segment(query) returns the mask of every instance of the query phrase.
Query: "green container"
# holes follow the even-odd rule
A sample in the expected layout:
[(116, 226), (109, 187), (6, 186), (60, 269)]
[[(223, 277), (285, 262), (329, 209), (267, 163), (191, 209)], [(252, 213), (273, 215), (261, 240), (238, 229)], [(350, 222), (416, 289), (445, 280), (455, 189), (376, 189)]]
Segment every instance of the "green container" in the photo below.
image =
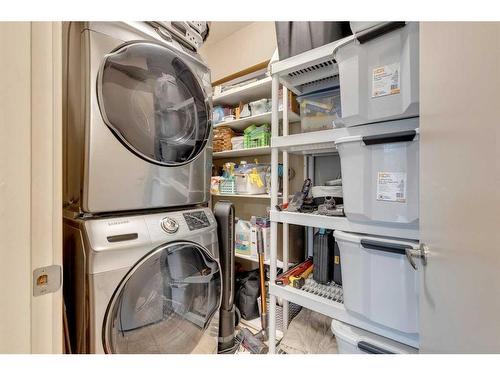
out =
[(269, 126), (268, 124), (264, 124), (258, 127), (252, 125), (246, 129), (245, 128), (244, 135), (244, 149), (252, 148), (270, 146), (270, 140), (271, 136)]

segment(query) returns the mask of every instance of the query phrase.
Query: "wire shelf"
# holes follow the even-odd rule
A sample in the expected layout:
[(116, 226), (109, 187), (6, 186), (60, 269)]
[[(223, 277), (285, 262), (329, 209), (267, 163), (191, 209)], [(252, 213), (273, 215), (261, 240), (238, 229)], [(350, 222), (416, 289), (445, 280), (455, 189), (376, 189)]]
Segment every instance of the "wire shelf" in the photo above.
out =
[(336, 284), (333, 282), (326, 284), (322, 284), (318, 283), (310, 276), (305, 282), (304, 286), (301, 289), (306, 292), (316, 295), (335, 302), (343, 303), (343, 290), (341, 286)]

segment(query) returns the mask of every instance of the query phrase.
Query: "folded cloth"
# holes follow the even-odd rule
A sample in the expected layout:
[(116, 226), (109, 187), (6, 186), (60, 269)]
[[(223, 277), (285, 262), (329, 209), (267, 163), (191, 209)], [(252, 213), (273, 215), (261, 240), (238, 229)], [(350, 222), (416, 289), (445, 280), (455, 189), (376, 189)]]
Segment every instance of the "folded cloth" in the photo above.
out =
[(303, 308), (300, 312), (291, 322), (280, 344), (280, 349), (284, 352), (290, 354), (334, 354), (338, 353), (336, 340), (331, 330), (331, 323), (332, 319), (324, 315)]

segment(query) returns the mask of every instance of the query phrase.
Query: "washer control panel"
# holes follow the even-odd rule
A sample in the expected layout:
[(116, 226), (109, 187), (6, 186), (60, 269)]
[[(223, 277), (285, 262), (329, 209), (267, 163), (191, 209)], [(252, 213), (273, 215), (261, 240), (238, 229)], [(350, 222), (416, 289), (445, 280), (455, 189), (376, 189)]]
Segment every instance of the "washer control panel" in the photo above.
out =
[(179, 224), (175, 219), (168, 217), (166, 217), (162, 219), (161, 224), (162, 229), (167, 233), (172, 234), (177, 232), (179, 228)]
[(188, 226), (190, 231), (196, 230), (208, 227), (210, 226), (210, 223), (204, 211), (193, 211), (189, 212), (183, 213), (183, 216)]

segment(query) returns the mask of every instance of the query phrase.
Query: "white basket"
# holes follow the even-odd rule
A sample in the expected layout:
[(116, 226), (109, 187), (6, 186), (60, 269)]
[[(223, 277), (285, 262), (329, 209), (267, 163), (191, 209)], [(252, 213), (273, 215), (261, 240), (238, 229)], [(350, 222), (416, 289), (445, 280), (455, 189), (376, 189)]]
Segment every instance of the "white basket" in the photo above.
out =
[[(419, 130), (415, 130), (366, 137), (360, 136), (355, 136), (340, 138), (336, 143), (341, 162), (344, 209), (345, 214), (349, 221), (379, 224), (408, 229), (419, 229)], [(414, 118), (404, 121), (416, 121)]]
[(334, 121), (337, 126), (352, 126), (396, 119), (418, 116), (419, 112), (419, 27), (418, 22), (408, 22), (404, 27), (394, 30), (361, 44), (357, 40), (340, 47), (334, 56), (338, 63), (341, 92), (341, 101), (342, 119)]
[(233, 137), (231, 138), (232, 150), (239, 150), (244, 148), (244, 137), (242, 136), (236, 136), (238, 137)]
[(418, 301), (418, 273), (411, 265), (405, 254), (407, 248), (418, 249), (418, 242), (396, 240), (382, 237), (368, 236), (343, 232), (335, 230), (335, 238), (339, 246), (342, 269), (342, 282), (344, 305), (347, 310), (360, 315), (366, 319), (392, 329), (406, 333), (418, 333), (419, 306)]

